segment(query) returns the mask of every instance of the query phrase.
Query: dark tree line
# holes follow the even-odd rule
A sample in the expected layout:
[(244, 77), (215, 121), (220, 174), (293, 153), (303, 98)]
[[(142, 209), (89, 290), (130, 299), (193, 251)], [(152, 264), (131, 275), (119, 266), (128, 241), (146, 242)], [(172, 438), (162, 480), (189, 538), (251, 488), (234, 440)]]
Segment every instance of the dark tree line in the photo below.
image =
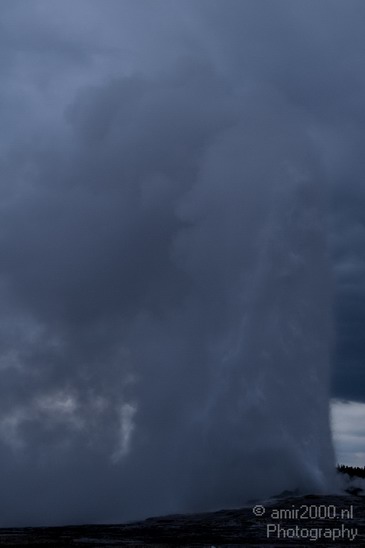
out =
[(347, 474), (351, 477), (358, 477), (365, 478), (365, 466), (363, 467), (355, 467), (351, 466), (341, 465), (337, 464), (337, 472)]

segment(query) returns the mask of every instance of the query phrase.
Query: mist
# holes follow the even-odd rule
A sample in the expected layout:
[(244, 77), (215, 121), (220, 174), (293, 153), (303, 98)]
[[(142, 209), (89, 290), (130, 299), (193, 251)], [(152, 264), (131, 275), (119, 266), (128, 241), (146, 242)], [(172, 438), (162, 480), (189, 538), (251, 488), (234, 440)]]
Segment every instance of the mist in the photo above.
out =
[[(346, 64), (348, 50), (331, 42), (334, 36), (359, 33), (358, 20), (341, 2), (249, 1), (148, 2), (80, 1), (76, 3), (35, 0), (31, 3), (3, 2), (2, 64), (3, 130), (1, 138), (0, 335), (0, 460), (3, 482), (0, 498), (1, 526), (117, 522), (172, 512), (204, 511), (243, 505), (250, 499), (274, 495), (282, 491), (327, 492), (332, 489), (334, 459), (329, 421), (330, 373), (334, 342), (334, 287), (331, 253), (331, 197), (340, 184), (334, 176), (334, 165), (344, 170), (349, 158), (339, 136), (343, 119), (350, 119), (358, 104), (354, 94), (349, 114), (346, 89), (361, 77)], [(351, 124), (345, 125), (347, 142), (355, 142), (358, 135)], [(350, 2), (358, 10), (364, 10), (362, 3)], [(333, 56), (328, 39), (338, 54)]]

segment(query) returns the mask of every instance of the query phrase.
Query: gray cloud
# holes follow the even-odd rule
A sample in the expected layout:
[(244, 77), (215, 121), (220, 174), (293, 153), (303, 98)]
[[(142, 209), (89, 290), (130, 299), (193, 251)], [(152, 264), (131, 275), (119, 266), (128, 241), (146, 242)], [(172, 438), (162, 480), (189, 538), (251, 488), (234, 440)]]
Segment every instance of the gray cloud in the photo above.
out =
[(363, 428), (364, 420), (364, 403), (339, 400), (333, 400), (331, 406), (331, 412), (333, 425), (334, 441), (337, 447), (338, 457), (338, 463), (347, 462), (353, 466), (363, 466), (364, 450), (364, 432)]

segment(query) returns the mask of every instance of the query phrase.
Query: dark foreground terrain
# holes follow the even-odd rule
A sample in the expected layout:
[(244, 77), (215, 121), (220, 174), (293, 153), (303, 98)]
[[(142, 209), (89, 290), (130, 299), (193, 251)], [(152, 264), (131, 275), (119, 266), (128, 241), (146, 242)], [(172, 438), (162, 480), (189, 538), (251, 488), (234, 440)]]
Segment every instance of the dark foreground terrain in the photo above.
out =
[(273, 499), (262, 503), (253, 503), (251, 507), (232, 510), (224, 510), (212, 513), (174, 515), (148, 519), (144, 521), (118, 525), (91, 525), (56, 527), (0, 529), (0, 546), (6, 546), (104, 546), (181, 546), (228, 547), (241, 546), (273, 546), (277, 547), (294, 546), (330, 546), (336, 548), (343, 546), (365, 547), (365, 498), (361, 496), (321, 496), (308, 495)]

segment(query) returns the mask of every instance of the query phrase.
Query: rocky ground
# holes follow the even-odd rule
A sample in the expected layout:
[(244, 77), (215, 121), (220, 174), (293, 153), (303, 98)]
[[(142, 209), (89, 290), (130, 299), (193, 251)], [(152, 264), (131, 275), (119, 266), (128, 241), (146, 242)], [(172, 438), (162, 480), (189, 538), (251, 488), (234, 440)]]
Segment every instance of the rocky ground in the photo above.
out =
[(311, 546), (319, 547), (328, 546), (335, 548), (346, 546), (365, 547), (365, 497), (350, 495), (321, 497), (313, 495), (291, 496), (253, 504), (249, 507), (210, 513), (175, 515), (148, 519), (144, 521), (117, 525), (91, 525), (56, 527), (0, 529), (0, 546), (7, 546), (103, 546), (154, 546), (158, 547), (177, 546), (201, 547), (270, 546), (274, 547)]

